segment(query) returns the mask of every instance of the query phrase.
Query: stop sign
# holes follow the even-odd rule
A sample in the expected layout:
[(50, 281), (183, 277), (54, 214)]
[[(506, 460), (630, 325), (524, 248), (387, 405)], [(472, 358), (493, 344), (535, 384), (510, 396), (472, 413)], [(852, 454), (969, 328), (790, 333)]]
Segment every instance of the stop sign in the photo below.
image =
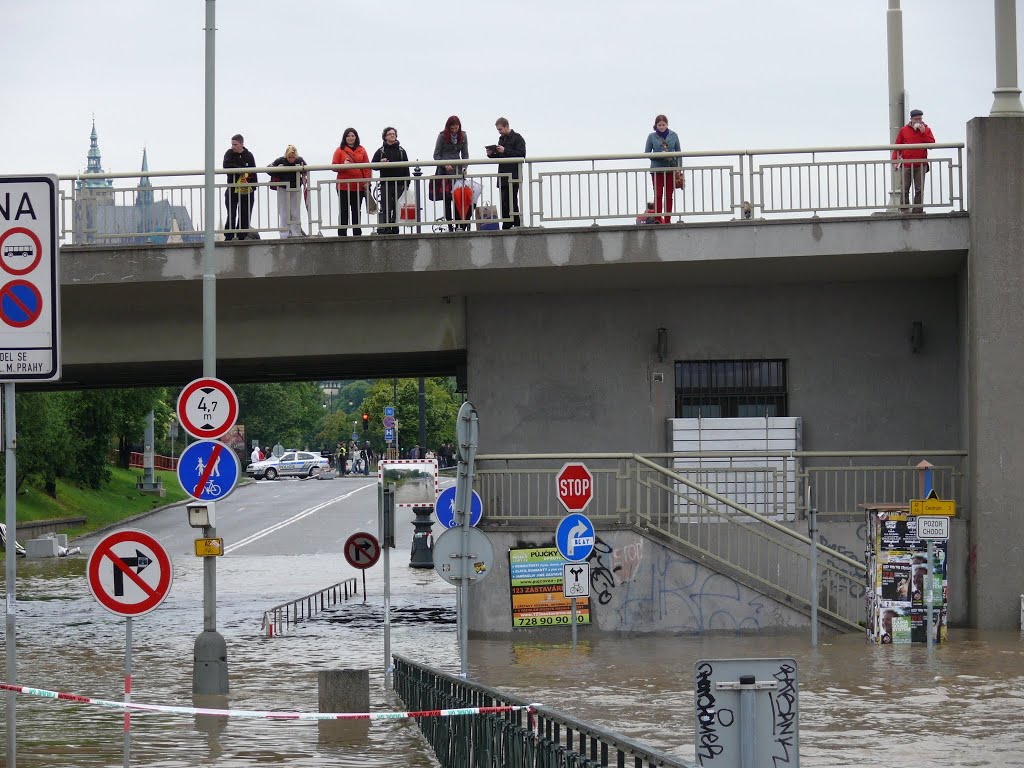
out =
[(593, 498), (593, 476), (588, 468), (584, 464), (577, 462), (571, 462), (564, 465), (556, 477), (556, 490), (559, 501), (568, 512), (583, 512)]

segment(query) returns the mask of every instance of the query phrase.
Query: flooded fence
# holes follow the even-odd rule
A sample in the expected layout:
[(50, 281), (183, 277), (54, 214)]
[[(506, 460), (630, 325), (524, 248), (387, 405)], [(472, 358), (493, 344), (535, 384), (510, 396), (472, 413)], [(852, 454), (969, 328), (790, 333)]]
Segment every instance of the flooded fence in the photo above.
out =
[(442, 768), (468, 768), (472, 766), (506, 766), (510, 768), (580, 766), (632, 766), (636, 768), (692, 768), (696, 764), (658, 752), (615, 732), (577, 720), (538, 704), (532, 704), (496, 690), (394, 655), (394, 688), (408, 708), (415, 711), (472, 707), (518, 706), (530, 709), (507, 712), (485, 713), (453, 718), (419, 718), (418, 723)]
[(294, 624), (341, 602), (345, 602), (358, 593), (356, 577), (351, 577), (347, 579), (315, 592), (288, 602), (280, 604), (263, 612), (261, 631), (268, 638), (286, 631)]

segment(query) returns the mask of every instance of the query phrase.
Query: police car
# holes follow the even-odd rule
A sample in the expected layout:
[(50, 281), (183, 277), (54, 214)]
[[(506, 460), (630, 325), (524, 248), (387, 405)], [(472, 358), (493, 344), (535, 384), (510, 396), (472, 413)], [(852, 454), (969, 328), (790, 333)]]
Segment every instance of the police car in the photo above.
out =
[(264, 460), (252, 463), (247, 467), (246, 472), (255, 479), (264, 479), (273, 480), (280, 476), (314, 477), (322, 471), (329, 469), (330, 464), (328, 459), (310, 452), (300, 451), (290, 451), (285, 453), (279, 458), (272, 456)]

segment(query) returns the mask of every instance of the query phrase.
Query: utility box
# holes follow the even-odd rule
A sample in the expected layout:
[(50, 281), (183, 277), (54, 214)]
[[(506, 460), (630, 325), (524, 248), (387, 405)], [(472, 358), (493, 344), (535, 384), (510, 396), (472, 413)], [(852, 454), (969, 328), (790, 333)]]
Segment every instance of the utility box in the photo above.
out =
[[(918, 536), (918, 518), (910, 513), (910, 505), (887, 504), (867, 507), (867, 637), (870, 642), (881, 644), (927, 643), (928, 561), (928, 541)], [(947, 641), (947, 541), (932, 540), (933, 575), (931, 595), (933, 642), (939, 643)]]

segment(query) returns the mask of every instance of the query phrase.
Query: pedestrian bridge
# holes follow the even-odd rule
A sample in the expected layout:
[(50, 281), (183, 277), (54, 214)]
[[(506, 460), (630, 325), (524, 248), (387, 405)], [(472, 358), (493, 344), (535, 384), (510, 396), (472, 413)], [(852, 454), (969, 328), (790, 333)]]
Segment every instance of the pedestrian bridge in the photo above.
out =
[[(634, 225), (649, 196), (648, 155), (529, 159), (522, 167), (522, 227), (508, 232), (449, 231), (441, 201), (430, 201), (426, 191), (432, 178), (411, 162), (408, 180), (413, 208), (399, 235), (375, 235), (376, 221), (362, 238), (338, 238), (334, 166), (310, 166), (303, 227), (311, 235), (281, 241), (269, 176), (260, 176), (252, 222), (262, 239), (224, 242), (223, 204), (217, 207), (218, 372), (231, 381), (457, 374), (465, 372), (473, 314), (487, 308), (490, 297), (524, 294), (575, 295), (676, 286), (748, 285), (950, 278), (960, 270), (967, 247), (969, 221), (963, 212), (962, 145), (935, 145), (925, 204), (931, 216), (907, 217), (888, 213), (892, 181), (891, 146), (681, 154), (687, 180), (668, 226)], [(200, 232), (204, 194), (199, 171), (150, 172), (139, 178), (121, 174), (61, 178), (63, 386), (170, 384), (186, 380), (198, 371), (201, 351), (203, 251)], [(467, 162), (466, 176), (481, 188), (481, 203), (499, 198), (494, 160)], [(218, 201), (227, 180), (218, 176)], [(158, 209), (173, 216), (140, 215)]]

